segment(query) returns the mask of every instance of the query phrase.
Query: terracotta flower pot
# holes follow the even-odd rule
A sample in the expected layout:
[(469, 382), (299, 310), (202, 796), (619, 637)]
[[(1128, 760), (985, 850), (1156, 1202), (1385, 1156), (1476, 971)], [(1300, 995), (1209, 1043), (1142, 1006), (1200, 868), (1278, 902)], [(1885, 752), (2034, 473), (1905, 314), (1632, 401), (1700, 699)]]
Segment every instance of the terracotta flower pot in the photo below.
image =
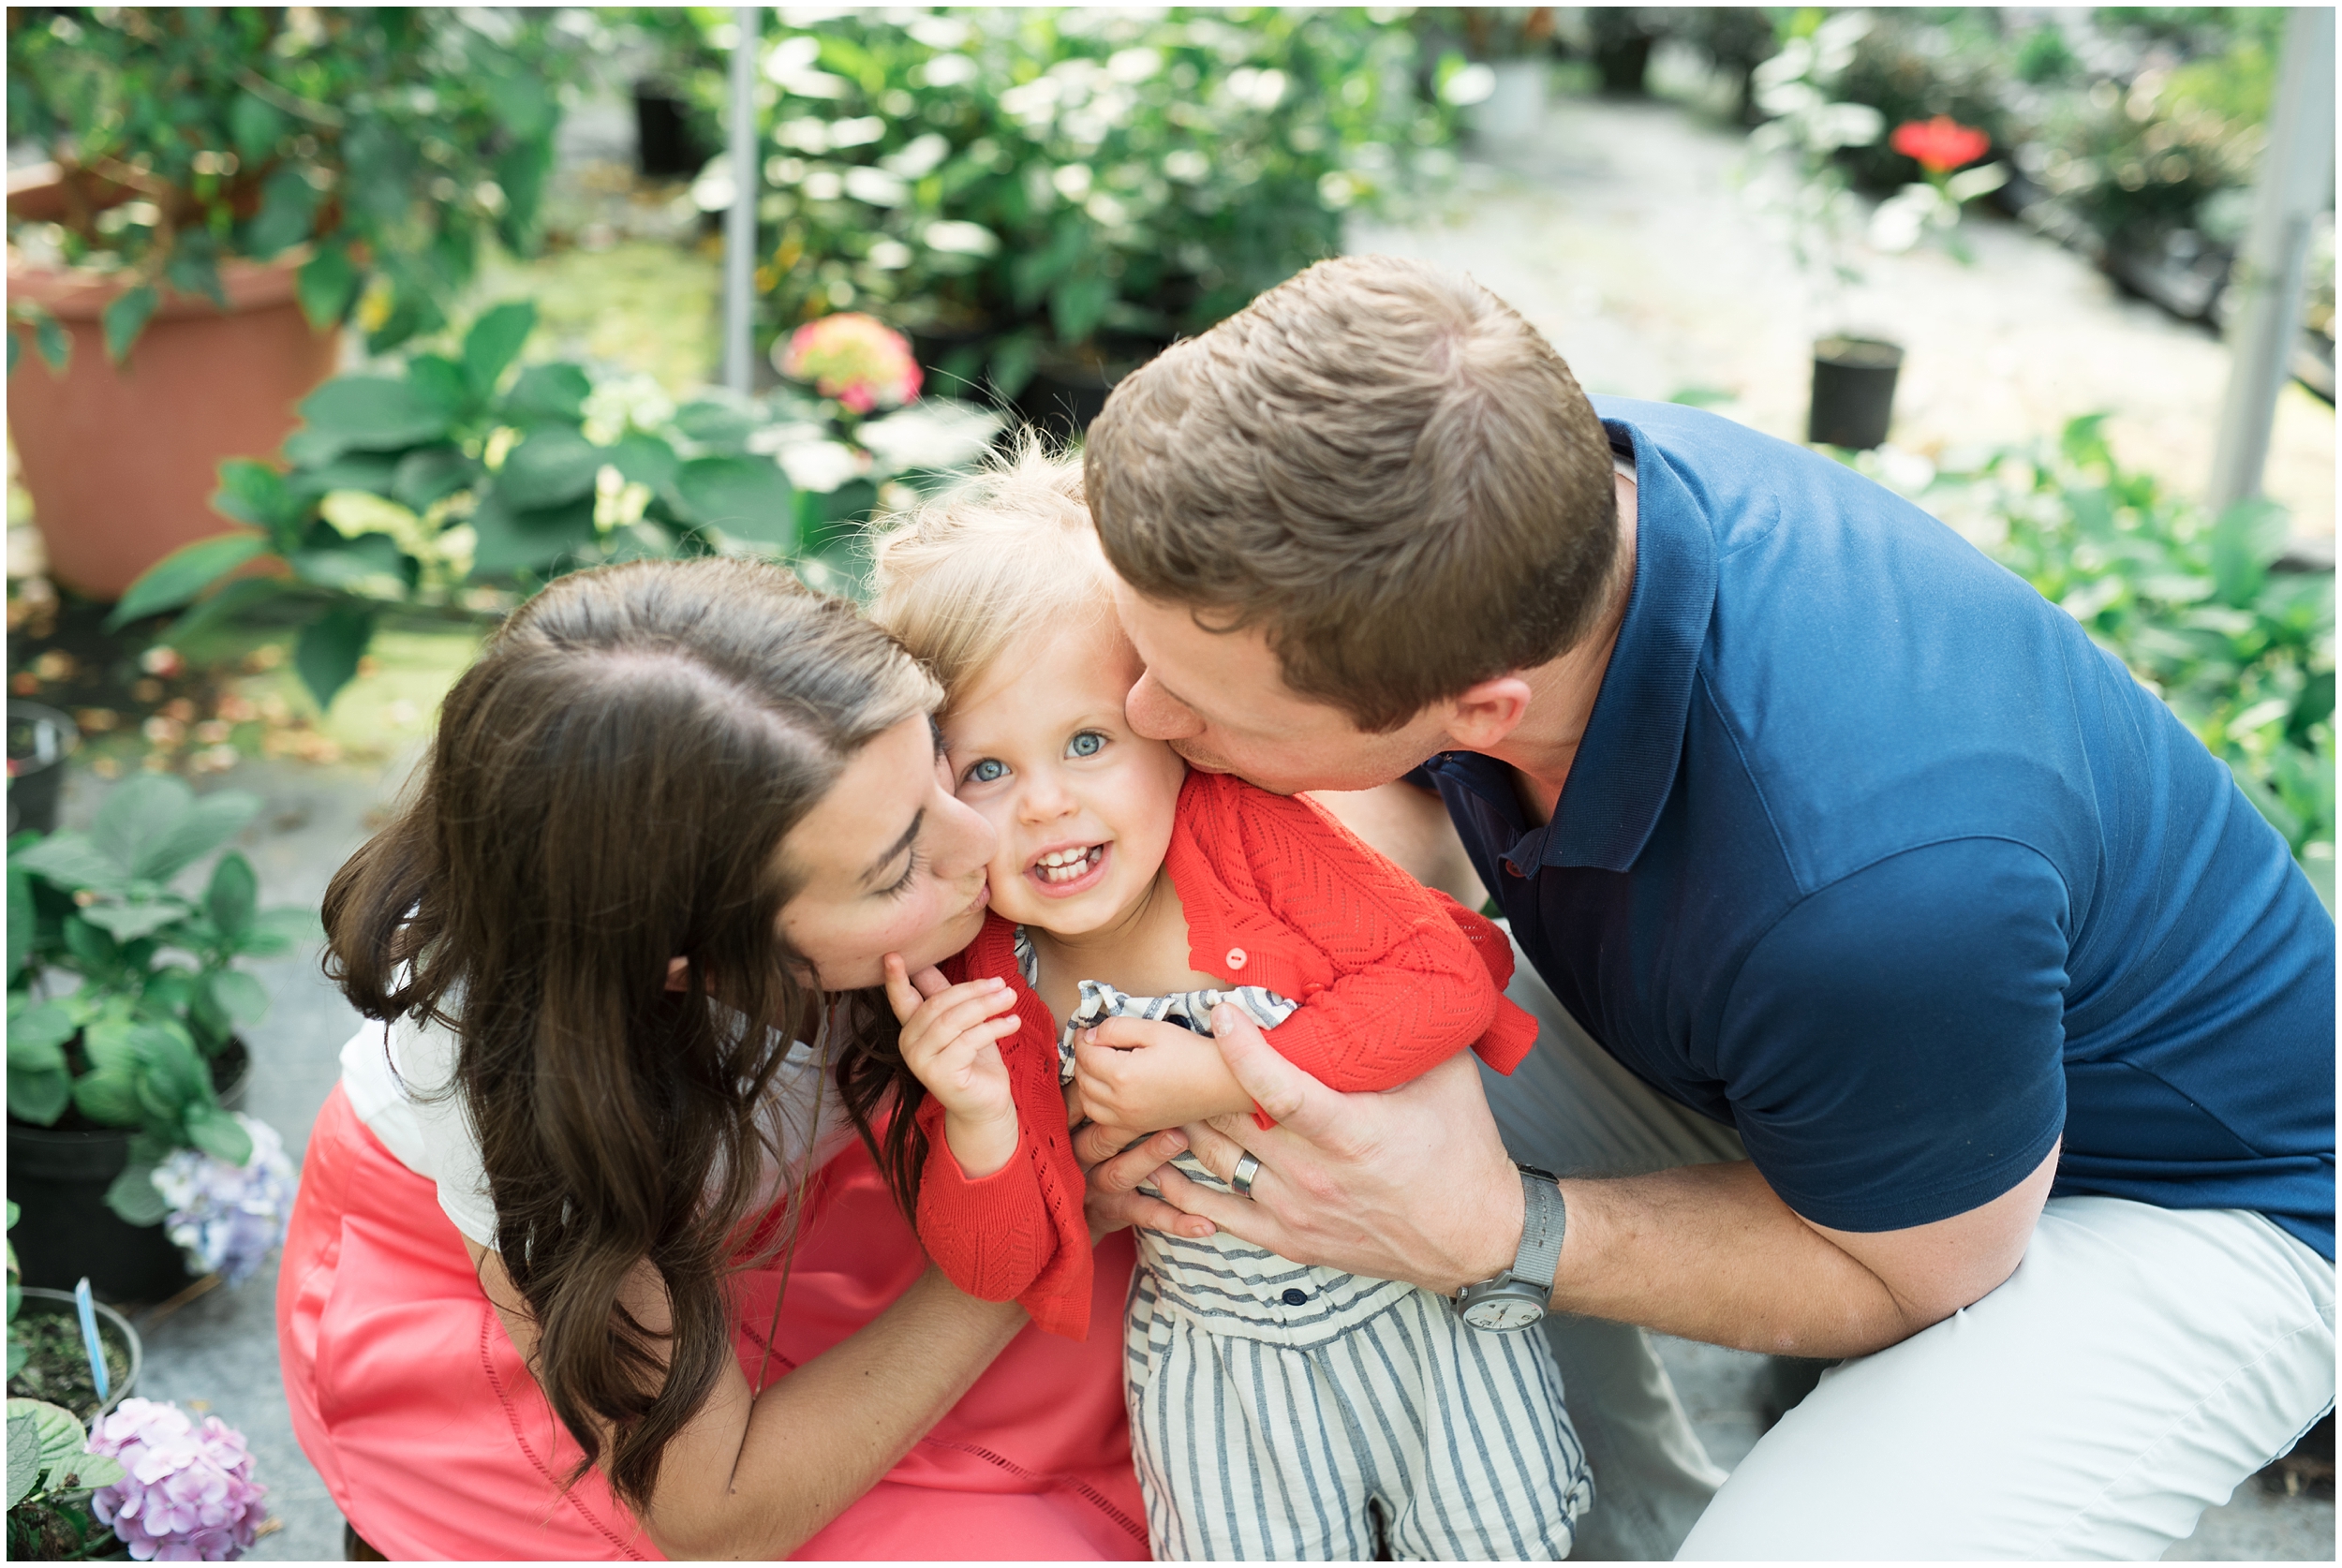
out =
[(272, 455), (295, 424), (294, 406), (334, 368), (336, 338), (311, 329), (294, 299), (298, 256), (270, 263), (230, 260), (220, 269), (228, 313), (205, 299), (168, 292), (122, 368), (106, 355), (100, 315), (126, 285), (112, 277), (31, 268), (11, 255), (7, 274), (9, 298), (37, 300), (57, 318), (73, 340), (68, 368), (61, 378), (27, 343), (7, 389), (10, 434), (54, 578), (85, 595), (111, 601), (154, 562), (173, 550), (232, 526), (208, 507), (220, 460)]

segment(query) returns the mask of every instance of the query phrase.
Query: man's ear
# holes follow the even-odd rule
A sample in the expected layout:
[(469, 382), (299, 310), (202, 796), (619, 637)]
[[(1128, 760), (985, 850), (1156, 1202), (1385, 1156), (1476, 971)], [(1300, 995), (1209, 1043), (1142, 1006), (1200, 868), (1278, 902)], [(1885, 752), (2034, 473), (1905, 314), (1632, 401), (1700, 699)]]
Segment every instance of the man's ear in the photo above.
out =
[(1487, 752), (1501, 745), (1523, 720), (1530, 706), (1533, 695), (1529, 682), (1518, 674), (1505, 674), (1476, 683), (1449, 701), (1445, 730), (1456, 749)]

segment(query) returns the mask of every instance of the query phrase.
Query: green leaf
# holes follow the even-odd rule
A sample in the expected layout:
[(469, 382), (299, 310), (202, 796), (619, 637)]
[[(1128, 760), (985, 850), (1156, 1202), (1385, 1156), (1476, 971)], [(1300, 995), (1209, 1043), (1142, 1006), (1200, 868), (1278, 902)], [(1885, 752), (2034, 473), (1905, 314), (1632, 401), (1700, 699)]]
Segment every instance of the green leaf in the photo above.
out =
[(404, 581), (406, 558), (391, 536), (372, 532), (329, 547), (296, 552), (290, 558), (296, 572), (303, 581), (347, 591), (361, 592), (385, 575)]
[(2235, 503), (2221, 513), (2210, 532), (2211, 566), (2218, 598), (2226, 604), (2241, 608), (2250, 604), (2265, 582), (2269, 564), (2283, 553), (2288, 536), (2290, 515), (2284, 507), (2258, 496)]
[(462, 348), (463, 364), (475, 394), (482, 398), (492, 395), (500, 377), (518, 354), (537, 324), (536, 305), (526, 300), (500, 304), (483, 313), (467, 333)]
[[(284, 455), (298, 470), (329, 464), (348, 449), (348, 442), (338, 434), (304, 427), (296, 430), (287, 436), (282, 445)], [(297, 480), (301, 477), (297, 471), (293, 478)]]
[(521, 511), (509, 508), (498, 494), (491, 493), (468, 520), (476, 534), (473, 578), (489, 579), (539, 570), (594, 542), (593, 499), (587, 497), (547, 510)]
[(242, 530), (196, 541), (163, 557), (133, 582), (104, 623), (110, 631), (141, 618), (186, 604), (243, 565), (271, 551), (271, 540), (262, 533)]
[(61, 1048), (79, 1029), (70, 1013), (57, 1001), (50, 1000), (12, 1008), (7, 1020), (7, 1058), (10, 1067), (62, 1068), (67, 1064)]
[[(248, 91), (237, 95), (230, 106), (229, 124), (235, 149), (245, 164), (258, 163), (273, 151), (289, 128), (289, 122), (281, 111)], [(300, 179), (298, 172), (289, 168), (278, 172)]]
[(195, 798), (181, 783), (175, 809), (166, 804), (164, 791), (142, 788), (148, 783), (179, 784), (168, 775), (149, 775), (116, 787), (99, 809), (92, 836), (102, 850), (125, 862), (132, 876), (164, 883), (195, 861), (228, 841), (259, 811), (258, 796), (243, 791), (221, 790)]
[(165, 267), (165, 278), (173, 289), (185, 295), (202, 295), (223, 313), (230, 308), (214, 257), (206, 250), (198, 249), (183, 242)]
[(469, 409), (474, 400), (474, 392), (467, 372), (453, 361), (435, 353), (411, 357), (407, 363), (408, 378), (410, 384), (442, 411), (451, 422), (463, 417)]
[(253, 924), (253, 914), (259, 907), (259, 881), (249, 860), (230, 849), (211, 870), (211, 884), (203, 888), (203, 912), (211, 916), (211, 923), (230, 943)]
[(155, 1164), (134, 1163), (125, 1167), (109, 1187), (105, 1195), (107, 1206), (126, 1223), (136, 1226), (158, 1225), (169, 1214), (169, 1203), (154, 1185)]
[(69, 333), (58, 320), (44, 308), (35, 305), (30, 318), (34, 326), (37, 349), (52, 373), (62, 376), (68, 367), (72, 347)]
[(591, 391), (591, 383), (584, 371), (574, 364), (557, 362), (533, 365), (523, 371), (503, 401), (507, 414), (529, 422), (547, 421), (574, 423), (582, 419), (585, 403)]
[(1052, 324), (1061, 344), (1072, 345), (1087, 341), (1095, 331), (1115, 293), (1113, 280), (1095, 274), (1064, 280), (1051, 289), (1049, 299)]
[(341, 451), (320, 466), (300, 468), (287, 478), (288, 490), (300, 507), (313, 506), (320, 498), (335, 491), (361, 490), (386, 496), (404, 454), (391, 451)]
[(255, 259), (269, 259), (310, 238), (322, 196), (298, 170), (289, 167), (277, 170), (263, 183), (261, 206), (244, 231), (242, 248)]
[(370, 643), (375, 628), (375, 616), (369, 612), (345, 607), (331, 611), (303, 629), (294, 651), (294, 668), (321, 708), (329, 708), (339, 690), (355, 676), (359, 663)]
[(51, 1474), (51, 1490), (58, 1490), (65, 1472), (81, 1470), (77, 1461), (84, 1457), (87, 1434), (75, 1414), (56, 1404), (26, 1398), (13, 1398), (7, 1400), (7, 1413), (12, 1432), (20, 1416), (29, 1418), (37, 1432), (39, 1467)]
[(84, 965), (96, 969), (110, 969), (120, 961), (120, 947), (109, 936), (80, 917), (78, 911), (63, 922), (63, 938), (68, 953)]
[(253, 1146), (249, 1132), (229, 1113), (215, 1107), (204, 1107), (189, 1113), (186, 1119), (186, 1128), (190, 1140), (199, 1150), (240, 1167), (251, 1159)]
[(105, 1068), (83, 1075), (73, 1083), (71, 1092), (73, 1105), (84, 1116), (103, 1126), (126, 1127), (138, 1125), (142, 1119), (134, 1072)]
[(101, 318), (109, 356), (117, 366), (123, 364), (136, 341), (159, 304), (159, 293), (153, 286), (142, 284), (127, 289), (106, 306)]
[(191, 907), (178, 899), (164, 899), (123, 904), (96, 904), (82, 910), (82, 917), (109, 933), (118, 942), (126, 944), (157, 932), (192, 913)]
[(548, 83), (538, 76), (518, 72), (498, 72), (486, 75), (480, 84), (495, 115), (514, 138), (525, 141), (547, 133), (558, 117), (558, 109), (548, 89)]
[(38, 1424), (29, 1412), (20, 1413), (15, 1407), (21, 1403), (29, 1405), (33, 1401), (10, 1399), (7, 1424), (7, 1474), (8, 1508), (12, 1510), (34, 1492), (44, 1471), (41, 1463), (42, 1442)]
[(681, 434), (704, 446), (739, 450), (756, 427), (757, 421), (747, 409), (711, 399), (704, 399), (682, 406), (674, 417), (674, 424)]
[(7, 875), (7, 973), (11, 983), (23, 969), (31, 955), (37, 918), (28, 873), (18, 865), (9, 864)]
[(340, 244), (324, 244), (300, 268), (295, 289), (304, 314), (315, 331), (327, 332), (339, 328), (355, 296), (361, 279), (358, 273)]
[(495, 494), (504, 506), (513, 511), (529, 511), (557, 505), (591, 494), (599, 469), (609, 456), (571, 426), (554, 424), (541, 427), (510, 451), (495, 481)]
[(617, 467), (626, 481), (645, 484), (655, 492), (662, 492), (674, 485), (680, 463), (673, 448), (660, 437), (641, 433), (629, 433), (605, 452), (606, 460)]
[(122, 1480), (126, 1472), (119, 1460), (111, 1456), (85, 1453), (76, 1454), (66, 1472), (72, 1491), (79, 1492), (113, 1485)]
[(482, 472), (478, 464), (465, 455), (460, 449), (452, 445), (419, 449), (400, 458), (391, 482), (392, 498), (419, 513), (446, 496), (476, 483)]
[(89, 888), (116, 888), (127, 880), (127, 865), (118, 863), (88, 836), (68, 831), (60, 833), (16, 851), (10, 858), (11, 866), (37, 876), (67, 893)]
[(728, 535), (785, 547), (793, 542), (793, 492), (778, 465), (767, 458), (752, 456), (701, 458), (681, 466), (675, 486), (693, 524), (719, 528)]
[(445, 436), (450, 421), (449, 412), (422, 388), (404, 380), (377, 376), (352, 375), (332, 378), (303, 401), (298, 409), (310, 425), (334, 434), (350, 447), (367, 451), (393, 451)]
[(219, 486), (210, 500), (214, 510), (232, 519), (274, 532), (296, 522), (299, 509), (283, 475), (268, 463), (236, 457), (222, 462), (218, 466)]
[(248, 1025), (259, 1022), (270, 1010), (271, 1000), (264, 987), (252, 975), (237, 970), (222, 970), (210, 975), (208, 983), (213, 997), (222, 1013), (238, 1024)]
[(20, 1120), (42, 1126), (52, 1126), (71, 1102), (73, 1083), (67, 1068), (46, 1070), (10, 1066), (7, 1079), (8, 1115)]
[(230, 581), (217, 592), (200, 601), (173, 622), (170, 634), (175, 646), (191, 647), (216, 626), (231, 622), (260, 604), (282, 597), (288, 590), (286, 584), (274, 578), (243, 578)]

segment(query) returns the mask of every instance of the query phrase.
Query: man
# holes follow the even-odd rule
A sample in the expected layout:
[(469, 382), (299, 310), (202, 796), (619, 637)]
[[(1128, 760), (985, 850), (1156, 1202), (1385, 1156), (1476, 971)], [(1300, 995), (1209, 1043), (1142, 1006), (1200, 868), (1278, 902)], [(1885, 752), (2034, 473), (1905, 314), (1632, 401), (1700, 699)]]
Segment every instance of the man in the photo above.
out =
[[(1585, 398), (1549, 345), (1486, 290), (1412, 262), (1367, 257), (1323, 263), (1124, 380), (1089, 436), (1086, 489), (1147, 673), (1128, 701), (1134, 727), (1271, 790), (1355, 791), (1401, 857), (1428, 868), (1443, 843), (1428, 783), (1528, 961), (1513, 993), (1546, 1024), (1536, 1057), (1486, 1092), (1460, 1060), (1388, 1097), (1333, 1094), (1232, 1022), (1220, 1034), (1231, 1066), (1279, 1126), (1219, 1123), (1183, 1134), (1243, 1199), (1157, 1174), (1164, 1199), (1288, 1256), (1447, 1291), (1493, 1323), (1543, 1307), (1596, 1469), (1595, 1531), (1611, 1552), (1712, 1557), (2154, 1557), (2331, 1406), (2334, 1388), (2334, 926), (2278, 838), (2192, 735), (2069, 619), (1922, 512), (1828, 460), (1686, 408)], [(1845, 1362), (1764, 1440), (1722, 1491), (1638, 1332)], [(1094, 1173), (1100, 1210), (1149, 1222), (1134, 1154)]]

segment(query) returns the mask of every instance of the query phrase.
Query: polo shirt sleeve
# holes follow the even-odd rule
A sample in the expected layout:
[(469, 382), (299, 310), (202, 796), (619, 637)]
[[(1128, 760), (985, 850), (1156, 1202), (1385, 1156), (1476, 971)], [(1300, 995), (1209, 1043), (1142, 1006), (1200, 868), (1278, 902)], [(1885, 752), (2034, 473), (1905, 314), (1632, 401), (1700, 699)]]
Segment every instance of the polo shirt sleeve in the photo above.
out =
[(2070, 914), (2068, 889), (2056, 869), (2036, 851), (2005, 839), (1965, 838), (1905, 851), (1818, 889), (1796, 903), (1748, 953), (1726, 1001), (1716, 1065), (1750, 1158), (1782, 1199), (1806, 1219), (1833, 1229), (1873, 1233), (1925, 1224), (1964, 1213), (2011, 1190), (2047, 1156), (2063, 1131), (2067, 1105), (2062, 1055)]

